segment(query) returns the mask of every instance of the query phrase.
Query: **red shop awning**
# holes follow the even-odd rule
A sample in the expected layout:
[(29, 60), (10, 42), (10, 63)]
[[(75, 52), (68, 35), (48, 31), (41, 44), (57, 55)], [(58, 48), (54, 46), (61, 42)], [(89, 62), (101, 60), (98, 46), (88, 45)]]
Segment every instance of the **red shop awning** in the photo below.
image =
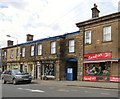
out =
[(118, 59), (105, 59), (101, 60), (86, 60), (82, 63), (93, 63), (106, 62), (118, 62), (120, 60)]

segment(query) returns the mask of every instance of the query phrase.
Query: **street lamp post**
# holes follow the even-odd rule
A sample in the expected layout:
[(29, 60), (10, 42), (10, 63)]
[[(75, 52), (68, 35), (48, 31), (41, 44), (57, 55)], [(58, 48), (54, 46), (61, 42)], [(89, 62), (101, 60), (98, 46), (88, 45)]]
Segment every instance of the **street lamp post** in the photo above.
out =
[(10, 35), (5, 35), (8, 37), (9, 37), (13, 38), (17, 40), (17, 44), (16, 55), (16, 64), (17, 66), (18, 58), (18, 39)]
[[(2, 49), (0, 45), (0, 73), (1, 73), (2, 69)], [(1, 74), (0, 74), (0, 75), (1, 75)]]

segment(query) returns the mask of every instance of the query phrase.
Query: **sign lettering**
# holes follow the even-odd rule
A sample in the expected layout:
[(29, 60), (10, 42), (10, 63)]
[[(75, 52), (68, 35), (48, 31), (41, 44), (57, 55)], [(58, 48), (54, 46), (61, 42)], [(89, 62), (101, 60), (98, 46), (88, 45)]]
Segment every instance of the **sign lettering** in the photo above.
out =
[(84, 80), (95, 81), (96, 81), (96, 76), (84, 76)]
[(85, 54), (84, 57), (85, 60), (92, 60), (97, 59), (110, 58), (112, 57), (112, 53), (108, 52), (110, 53), (103, 53), (91, 54)]

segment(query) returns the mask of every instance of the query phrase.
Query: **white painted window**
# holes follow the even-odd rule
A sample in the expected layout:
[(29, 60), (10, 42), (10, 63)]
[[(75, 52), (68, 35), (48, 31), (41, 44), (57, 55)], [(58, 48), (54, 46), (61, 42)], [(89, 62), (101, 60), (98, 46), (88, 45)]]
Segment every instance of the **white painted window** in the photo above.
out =
[(111, 41), (111, 26), (107, 26), (103, 28), (103, 41)]
[(42, 44), (39, 44), (38, 47), (38, 55), (42, 55)]
[(56, 52), (56, 42), (51, 42), (51, 54), (55, 54)]
[(12, 60), (14, 57), (14, 52), (15, 51), (11, 50), (10, 57)]
[(85, 31), (85, 44), (91, 44), (91, 31)]
[(75, 51), (75, 41), (73, 40), (69, 40), (69, 51), (70, 53)]
[(31, 56), (34, 56), (34, 46), (31, 46)]
[(22, 48), (22, 57), (25, 57), (25, 48)]
[(4, 59), (8, 58), (7, 57), (6, 50), (4, 53)]

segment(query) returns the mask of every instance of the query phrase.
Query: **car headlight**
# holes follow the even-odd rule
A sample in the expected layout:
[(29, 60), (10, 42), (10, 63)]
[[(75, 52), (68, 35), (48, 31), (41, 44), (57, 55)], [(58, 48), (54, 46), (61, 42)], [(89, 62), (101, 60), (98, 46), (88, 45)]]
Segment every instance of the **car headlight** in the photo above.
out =
[(29, 76), (29, 78), (32, 78), (32, 76)]

